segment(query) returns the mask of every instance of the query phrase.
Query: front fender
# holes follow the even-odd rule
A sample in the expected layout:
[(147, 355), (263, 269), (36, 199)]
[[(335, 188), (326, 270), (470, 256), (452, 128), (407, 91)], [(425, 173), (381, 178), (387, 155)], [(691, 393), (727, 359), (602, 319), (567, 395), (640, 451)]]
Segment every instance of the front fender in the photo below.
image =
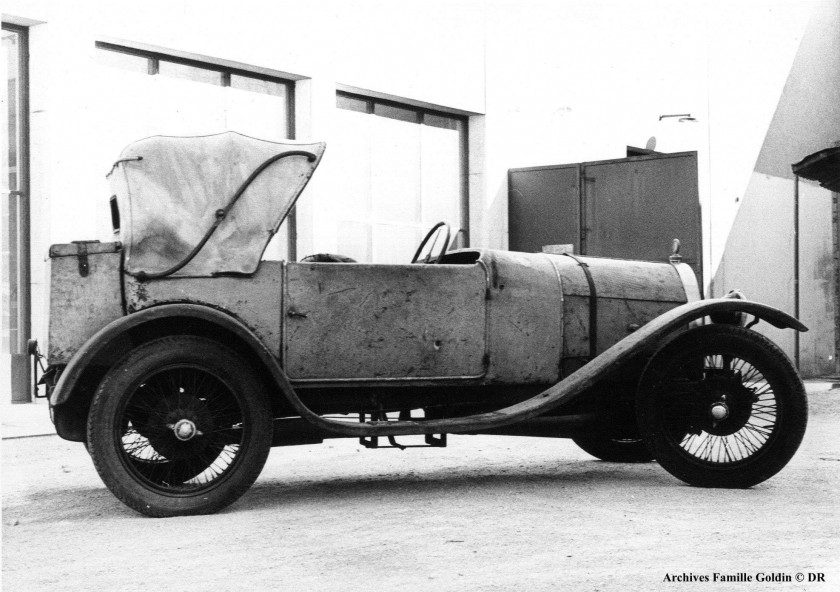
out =
[(726, 313), (743, 313), (750, 314), (780, 329), (790, 328), (802, 332), (808, 332), (808, 328), (796, 318), (780, 310), (770, 306), (742, 299), (744, 296), (727, 296), (722, 298), (707, 300), (700, 302), (710, 304), (729, 301), (736, 303), (731, 307), (715, 304), (700, 316), (712, 316), (713, 323), (719, 314), (724, 313), (722, 318), (726, 318)]
[(121, 337), (147, 324), (168, 319), (194, 319), (210, 323), (232, 333), (245, 342), (268, 368), (279, 367), (272, 354), (246, 325), (231, 315), (216, 309), (200, 305), (179, 303), (155, 306), (118, 319), (105, 326), (84, 343), (75, 354), (62, 373), (50, 397), (50, 405), (56, 407), (68, 401), (87, 369)]

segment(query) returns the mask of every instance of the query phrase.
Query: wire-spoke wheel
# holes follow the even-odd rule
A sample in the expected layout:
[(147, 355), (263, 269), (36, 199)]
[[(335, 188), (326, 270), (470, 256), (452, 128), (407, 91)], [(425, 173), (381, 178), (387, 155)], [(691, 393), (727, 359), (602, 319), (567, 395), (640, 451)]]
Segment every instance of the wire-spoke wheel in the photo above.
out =
[(690, 484), (709, 487), (749, 487), (770, 478), (784, 467), (796, 451), (803, 437), (807, 421), (807, 401), (802, 383), (789, 359), (776, 345), (761, 335), (740, 327), (725, 325), (710, 325), (687, 331), (670, 342), (651, 359), (641, 380), (637, 405), (639, 427), (647, 445), (660, 465), (672, 474)]
[(234, 352), (212, 340), (193, 336), (164, 337), (142, 345), (108, 371), (94, 397), (88, 421), (89, 449), (98, 472), (108, 488), (127, 505), (146, 515), (163, 516), (210, 513), (231, 504), (250, 487), (264, 465), (271, 443), (271, 412), (264, 390), (249, 365)]

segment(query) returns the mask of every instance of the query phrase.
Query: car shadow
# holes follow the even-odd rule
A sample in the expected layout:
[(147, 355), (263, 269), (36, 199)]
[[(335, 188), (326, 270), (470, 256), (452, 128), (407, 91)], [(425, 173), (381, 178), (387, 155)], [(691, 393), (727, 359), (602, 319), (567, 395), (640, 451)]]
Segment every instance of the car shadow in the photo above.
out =
[(138, 517), (139, 515), (123, 504), (103, 485), (96, 487), (79, 487), (42, 490), (10, 503), (5, 498), (2, 509), (4, 529), (20, 525), (54, 524), (65, 521), (71, 522), (96, 520), (101, 517), (112, 518), (119, 515), (127, 517)]
[[(602, 490), (606, 492), (618, 487), (643, 491), (682, 486), (681, 482), (670, 476), (655, 463), (626, 464), (584, 460), (580, 461), (511, 466), (425, 468), (421, 467), (373, 474), (336, 476), (312, 479), (297, 477), (286, 481), (276, 474), (263, 474), (242, 498), (220, 513), (224, 514), (245, 512), (249, 510), (321, 505), (327, 509), (339, 502), (346, 504), (361, 503), (397, 504), (425, 496), (492, 496), (555, 487), (563, 496), (592, 495)], [(142, 520), (143, 517), (123, 504), (102, 485), (97, 487), (83, 487), (41, 490), (12, 503), (3, 503), (4, 526), (17, 526), (16, 522), (33, 525), (121, 518)]]
[(231, 508), (224, 511), (303, 505), (311, 506), (314, 500), (327, 507), (337, 502), (348, 503), (369, 501), (373, 495), (382, 503), (398, 503), (404, 499), (425, 495), (491, 495), (551, 487), (555, 487), (565, 495), (573, 496), (577, 493), (591, 493), (602, 488), (612, 490), (615, 486), (645, 490), (663, 487), (680, 487), (682, 483), (669, 475), (655, 463), (628, 464), (589, 460), (557, 464), (511, 467), (471, 467), (467, 473), (456, 468), (400, 470), (372, 475), (358, 475), (284, 481), (281, 477), (263, 475), (245, 496)]

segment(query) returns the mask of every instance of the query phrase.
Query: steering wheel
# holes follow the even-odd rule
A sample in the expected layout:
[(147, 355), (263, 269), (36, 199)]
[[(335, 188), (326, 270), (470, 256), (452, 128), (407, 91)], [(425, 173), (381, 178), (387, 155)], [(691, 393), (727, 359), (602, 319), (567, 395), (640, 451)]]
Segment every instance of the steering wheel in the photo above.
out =
[[(424, 237), (413, 257), (411, 263), (416, 263), (435, 264), (440, 263), (449, 246), (450, 238), (450, 225), (442, 221), (434, 225)], [(436, 257), (434, 256), (435, 248), (442, 237), (444, 238)], [(428, 246), (428, 251), (423, 257), (422, 255)]]

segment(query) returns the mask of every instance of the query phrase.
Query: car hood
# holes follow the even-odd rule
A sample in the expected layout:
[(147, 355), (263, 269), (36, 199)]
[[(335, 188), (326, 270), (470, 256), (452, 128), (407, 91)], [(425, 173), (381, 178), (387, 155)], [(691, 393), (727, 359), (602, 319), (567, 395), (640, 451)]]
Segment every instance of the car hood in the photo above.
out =
[(319, 163), (325, 148), (325, 143), (271, 142), (230, 132), (198, 137), (153, 136), (134, 143), (124, 149), (109, 176), (116, 204), (115, 227), (125, 250), (125, 270), (134, 275), (209, 276), (226, 273), (249, 274), (255, 272), (266, 246), (288, 214)]

